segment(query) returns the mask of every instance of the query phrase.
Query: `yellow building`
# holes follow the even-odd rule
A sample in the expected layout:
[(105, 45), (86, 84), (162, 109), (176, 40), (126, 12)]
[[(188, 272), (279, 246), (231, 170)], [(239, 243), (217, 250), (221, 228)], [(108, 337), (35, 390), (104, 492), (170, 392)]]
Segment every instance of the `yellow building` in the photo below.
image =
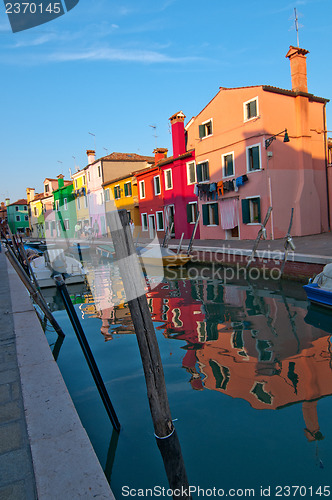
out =
[(139, 232), (140, 220), (138, 199), (137, 178), (132, 174), (127, 175), (103, 184), (105, 205), (106, 213), (113, 210), (114, 210), (114, 205), (118, 210), (122, 209), (126, 209), (130, 220), (132, 220), (134, 224), (134, 229), (133, 236), (135, 237)]
[(81, 227), (82, 230), (87, 223), (88, 227), (90, 224), (89, 209), (88, 202), (87, 189), (87, 185), (86, 170), (80, 170), (71, 175), (73, 182), (73, 186), (76, 199), (75, 203), (76, 205), (77, 221)]

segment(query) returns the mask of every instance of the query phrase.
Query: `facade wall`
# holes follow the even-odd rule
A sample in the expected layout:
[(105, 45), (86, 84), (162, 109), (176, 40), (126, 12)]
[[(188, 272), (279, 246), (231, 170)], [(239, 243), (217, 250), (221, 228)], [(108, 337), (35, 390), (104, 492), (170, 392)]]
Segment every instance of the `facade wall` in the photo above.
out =
[(7, 206), (7, 216), (8, 224), (12, 233), (16, 235), (16, 232), (25, 232), (29, 226), (28, 209), (27, 204), (23, 205), (17, 204)]

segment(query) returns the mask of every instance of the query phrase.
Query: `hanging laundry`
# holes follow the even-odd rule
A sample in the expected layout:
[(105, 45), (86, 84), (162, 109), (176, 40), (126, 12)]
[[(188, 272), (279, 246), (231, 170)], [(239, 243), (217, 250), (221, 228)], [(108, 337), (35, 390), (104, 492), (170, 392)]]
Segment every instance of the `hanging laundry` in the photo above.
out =
[(247, 175), (246, 174), (242, 176), (242, 178), (243, 182), (247, 182), (249, 180)]
[(237, 187), (242, 186), (244, 182), (242, 176), (237, 178), (236, 179), (236, 185)]
[(224, 192), (223, 181), (219, 181), (217, 184), (217, 192), (218, 194), (223, 196), (224, 194)]

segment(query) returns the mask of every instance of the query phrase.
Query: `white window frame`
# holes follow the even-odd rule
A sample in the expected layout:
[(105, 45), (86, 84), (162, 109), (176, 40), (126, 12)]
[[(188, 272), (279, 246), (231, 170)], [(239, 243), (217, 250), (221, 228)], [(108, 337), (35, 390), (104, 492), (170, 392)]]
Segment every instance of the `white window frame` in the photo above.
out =
[[(188, 185), (192, 185), (196, 183), (197, 181), (196, 163), (195, 160), (193, 160), (191, 161), (186, 163), (187, 171), (187, 183)], [(192, 183), (190, 180), (190, 165), (193, 165), (194, 171), (194, 179), (195, 179)]]
[(75, 179), (75, 189), (78, 189), (78, 181), (79, 180)]
[(211, 118), (207, 120), (206, 120), (199, 125), (203, 125), (205, 126), (209, 123), (211, 122), (211, 125), (212, 133), (204, 136), (203, 137), (199, 137), (200, 140), (203, 140), (207, 138), (212, 136), (213, 134), (213, 119)]
[[(156, 227), (157, 231), (164, 231), (164, 217), (163, 211), (156, 211)], [(161, 227), (160, 228), (159, 221), (159, 215), (157, 214), (161, 214), (162, 218), (163, 226)]]
[[(223, 179), (225, 179), (230, 178), (235, 176), (235, 158), (234, 151), (231, 151), (224, 154), (223, 153), (221, 157), (222, 169), (222, 175)], [(231, 155), (232, 155), (233, 163), (233, 173), (230, 175), (224, 175), (224, 157)]]
[[(255, 144), (253, 144), (246, 147), (246, 165), (247, 173), (258, 172), (262, 170), (262, 161), (261, 148), (261, 144), (259, 143)], [(259, 169), (249, 170), (249, 149), (253, 148), (255, 147), (259, 147)]]
[[(142, 213), (141, 215), (141, 219), (142, 231), (146, 231), (147, 233), (148, 229), (148, 217), (147, 213)], [(145, 225), (143, 222), (145, 219)]]
[[(57, 200), (56, 199), (55, 204), (56, 211), (59, 211), (59, 200)], [(36, 208), (35, 206), (35, 210), (36, 212)], [(36, 213), (35, 214), (36, 216)]]
[(84, 208), (88, 208), (88, 196), (86, 195), (84, 195)]
[[(124, 189), (123, 187), (124, 191), (125, 197), (131, 197), (132, 195), (132, 185), (131, 181), (128, 181), (124, 183)], [(125, 191), (125, 187), (126, 185), (130, 185), (130, 189), (129, 191), (128, 189), (128, 193), (126, 196)], [(129, 192), (130, 191), (130, 194)]]
[(101, 167), (102, 166), (98, 165), (98, 176), (100, 179), (101, 175)]
[(35, 205), (34, 210), (34, 216), (37, 217), (38, 215), (37, 207)]
[(140, 180), (139, 183), (139, 189), (140, 199), (145, 199), (146, 192), (145, 191), (145, 180)]
[[(210, 180), (210, 163), (208, 159), (204, 159), (206, 160), (200, 161), (197, 163), (196, 164), (196, 182), (202, 183), (206, 182)], [(200, 181), (197, 180), (197, 167), (200, 165), (208, 163), (208, 174), (209, 174), (208, 178), (205, 179)]]
[(64, 219), (64, 224), (65, 230), (69, 230), (70, 228), (69, 219)]
[[(153, 177), (154, 188), (154, 192), (155, 196), (159, 196), (161, 193), (161, 186), (160, 175), (158, 175)], [(159, 192), (157, 192), (156, 179), (158, 178), (159, 180)]]
[[(121, 198), (121, 189), (120, 184), (116, 185), (115, 185), (113, 189), (114, 195), (114, 199), (117, 200)], [(118, 196), (116, 196), (116, 191), (118, 192)], [(117, 190), (115, 189), (118, 188)]]
[(77, 197), (76, 202), (77, 200), (77, 210), (80, 210), (81, 209), (80, 202), (80, 197)]
[[(250, 196), (245, 198), (245, 199), (250, 201), (258, 199), (260, 200), (260, 207), (262, 207), (262, 203), (261, 196), (259, 195), (255, 196)], [(249, 226), (251, 225), (256, 226), (261, 226), (261, 222), (250, 222), (245, 225)], [(253, 219), (252, 206), (250, 203), (249, 208), (250, 216), (250, 220), (252, 220)]]
[[(194, 202), (188, 202), (188, 205), (192, 205), (190, 206), (196, 205), (196, 213), (198, 213), (198, 205), (197, 201), (192, 201)], [(192, 207), (192, 212), (193, 218), (192, 216), (193, 221), (188, 224), (195, 224), (196, 222), (195, 212)]]
[(103, 191), (105, 191), (105, 194), (104, 199), (105, 197), (105, 202), (110, 201), (110, 192), (109, 188), (107, 188)]
[[(250, 99), (243, 103), (243, 110), (244, 122), (247, 122), (255, 119), (258, 118), (259, 114), (259, 105), (258, 96), (255, 97)], [(247, 105), (255, 100), (256, 102), (256, 116), (255, 116), (248, 118), (247, 113)]]
[(64, 198), (64, 210), (68, 210), (68, 207), (67, 198)]
[[(165, 190), (169, 190), (173, 189), (173, 182), (172, 173), (172, 169), (166, 169), (165, 171), (164, 169), (164, 174)], [(170, 187), (168, 184), (167, 179), (167, 175), (168, 171), (170, 174)]]
[(83, 175), (83, 185), (87, 184), (86, 183), (86, 177), (87, 176)]

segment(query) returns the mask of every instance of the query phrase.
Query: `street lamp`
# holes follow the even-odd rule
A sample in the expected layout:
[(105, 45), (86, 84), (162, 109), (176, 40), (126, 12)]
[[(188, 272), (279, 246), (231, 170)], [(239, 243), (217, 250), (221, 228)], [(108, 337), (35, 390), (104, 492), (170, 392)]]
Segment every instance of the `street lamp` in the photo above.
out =
[(280, 132), (277, 134), (273, 135), (267, 139), (265, 141), (265, 149), (267, 149), (276, 138), (278, 136), (282, 134), (284, 134), (284, 138), (283, 142), (290, 142), (290, 140), (288, 134), (287, 129), (284, 129), (284, 130)]

